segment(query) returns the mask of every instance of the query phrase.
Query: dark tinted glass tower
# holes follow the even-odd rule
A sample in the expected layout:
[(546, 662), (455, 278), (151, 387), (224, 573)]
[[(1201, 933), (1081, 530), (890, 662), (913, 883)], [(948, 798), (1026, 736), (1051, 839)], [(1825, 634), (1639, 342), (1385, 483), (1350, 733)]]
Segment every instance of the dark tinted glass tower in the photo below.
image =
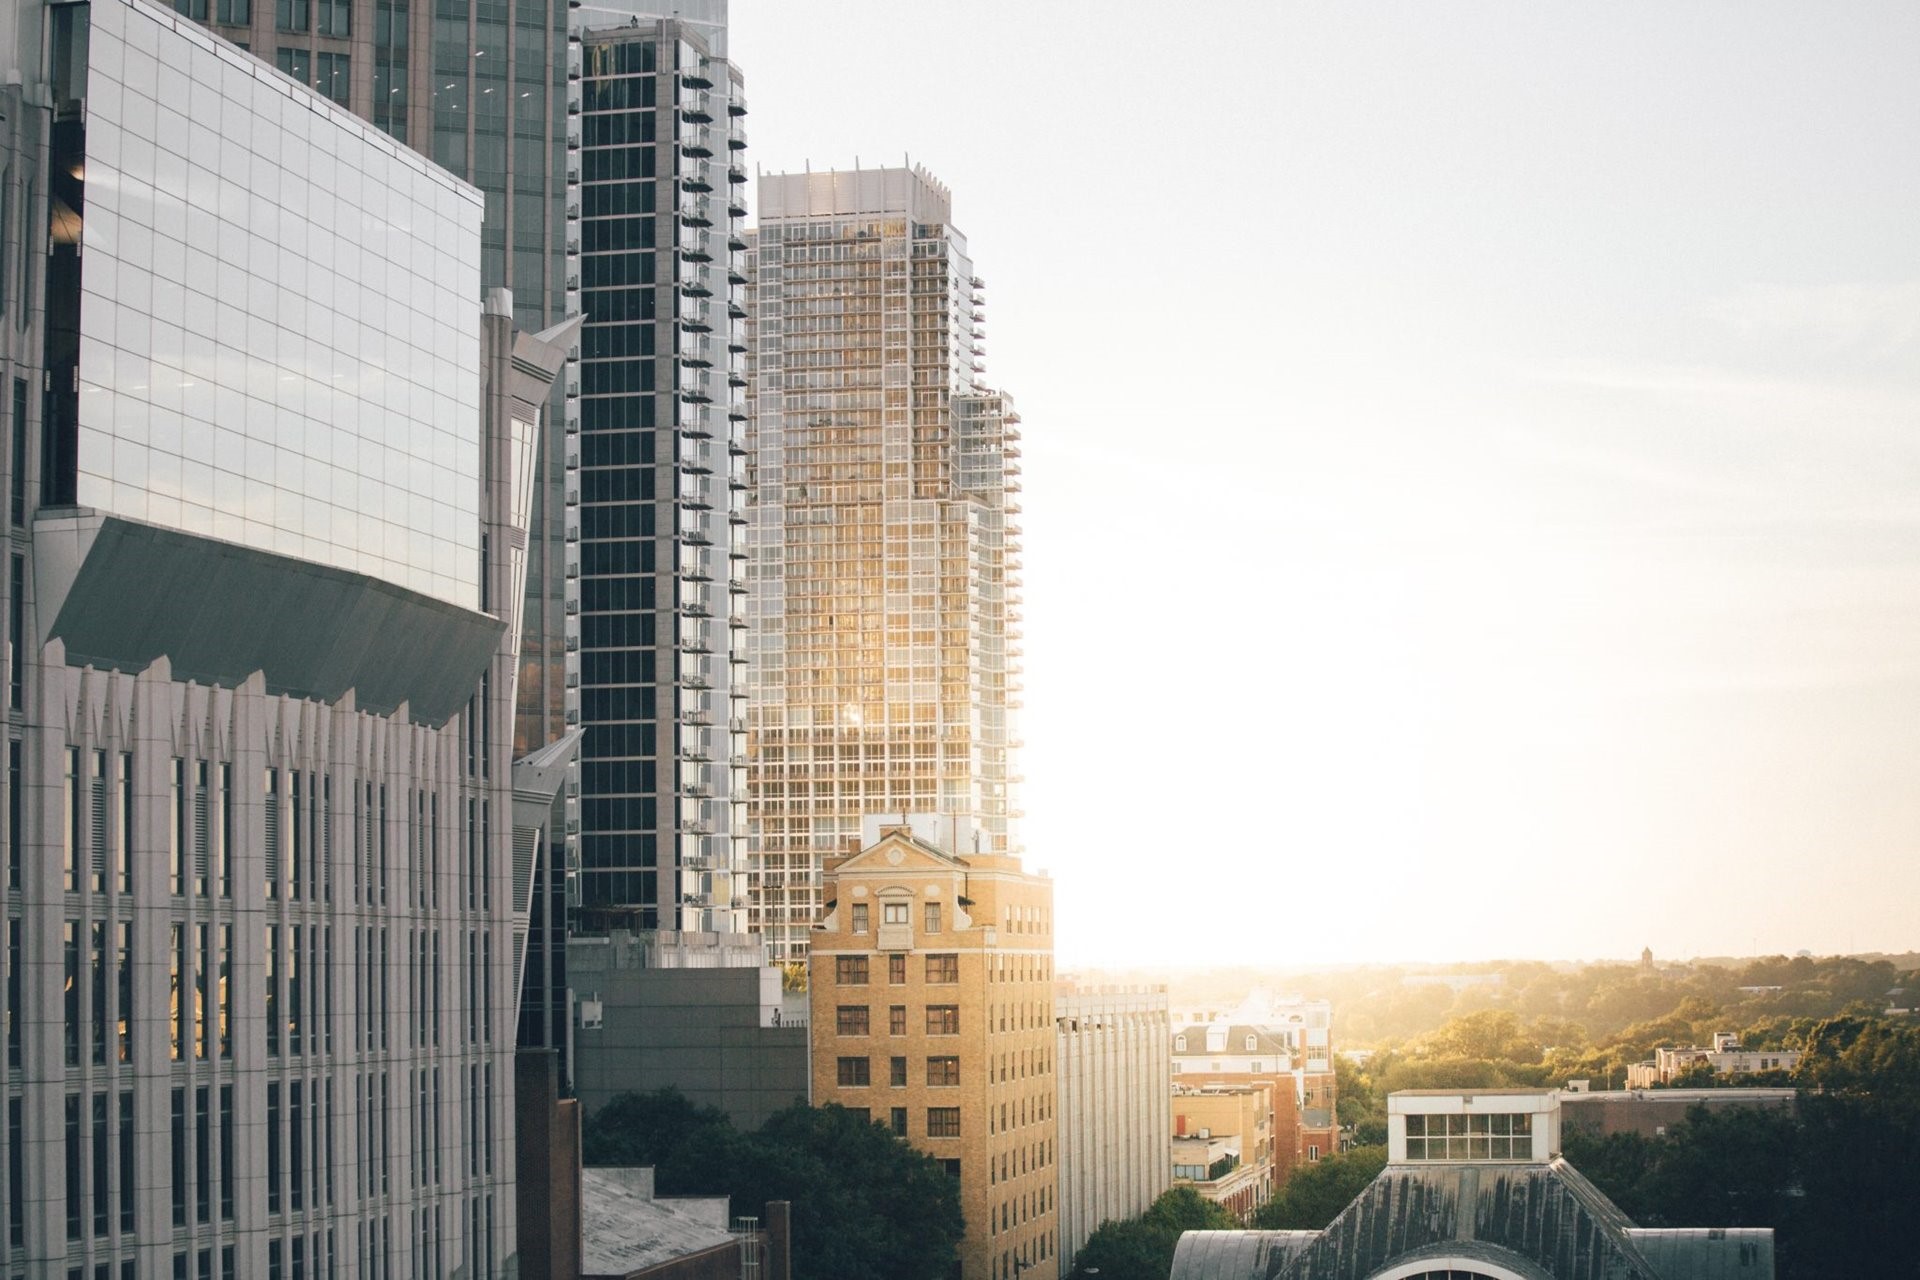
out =
[(581, 728), (579, 928), (739, 932), (743, 921), (743, 664), (744, 322), (744, 104), (738, 72), (724, 60), (724, 22), (640, 18), (581, 33), (580, 293), (584, 310), (576, 465), (568, 483), (568, 572), (578, 574), (569, 668)]

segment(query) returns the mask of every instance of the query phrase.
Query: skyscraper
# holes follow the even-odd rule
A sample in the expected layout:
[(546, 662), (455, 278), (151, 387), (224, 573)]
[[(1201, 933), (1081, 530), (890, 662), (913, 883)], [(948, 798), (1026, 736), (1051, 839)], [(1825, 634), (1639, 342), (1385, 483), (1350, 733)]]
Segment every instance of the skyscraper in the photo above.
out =
[(820, 861), (860, 836), (865, 815), (941, 814), (979, 832), (978, 843), (955, 854), (1017, 852), (1011, 791), (1019, 667), (1019, 420), (1008, 397), (985, 383), (983, 287), (951, 215), (951, 194), (922, 169), (763, 175), (751, 267), (750, 423), (748, 792), (754, 922), (779, 960), (803, 957), (821, 904)]
[(0, 6), (0, 386), (7, 387), (7, 745), (4, 913), (4, 1126), (0, 1128), (0, 1273), (41, 1276), (496, 1275), (511, 1267), (515, 1235), (511, 1111), (512, 1006), (525, 887), (510, 876), (509, 732), (539, 411), (573, 337), (569, 327), (515, 336), (504, 290), (480, 304), (482, 194), (323, 99), (146, 0)]
[(567, 573), (578, 577), (570, 603), (568, 681), (576, 686), (581, 740), (579, 928), (735, 933), (744, 930), (744, 688), (744, 322), (745, 108), (739, 73), (724, 59), (724, 4), (716, 21), (633, 18), (601, 29), (590, 19), (581, 33), (580, 295), (586, 314), (580, 368), (580, 432), (569, 452)]

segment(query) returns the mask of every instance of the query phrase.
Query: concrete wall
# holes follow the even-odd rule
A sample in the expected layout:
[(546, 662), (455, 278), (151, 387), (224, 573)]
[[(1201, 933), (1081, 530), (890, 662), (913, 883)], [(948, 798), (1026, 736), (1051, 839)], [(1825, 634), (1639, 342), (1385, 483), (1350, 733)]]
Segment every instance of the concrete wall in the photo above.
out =
[(652, 969), (624, 966), (613, 947), (575, 942), (568, 952), (572, 987), (580, 1001), (600, 1001), (601, 1027), (575, 1029), (575, 1091), (589, 1116), (619, 1093), (676, 1088), (694, 1102), (723, 1110), (738, 1129), (755, 1129), (775, 1112), (808, 1096), (808, 1029), (781, 1016), (780, 973), (770, 968)]
[(1055, 997), (1060, 1165), (1060, 1245), (1063, 1270), (1103, 1221), (1128, 1219), (1144, 1212), (1171, 1183), (1170, 1069), (1166, 988), (1141, 990), (1058, 991)]

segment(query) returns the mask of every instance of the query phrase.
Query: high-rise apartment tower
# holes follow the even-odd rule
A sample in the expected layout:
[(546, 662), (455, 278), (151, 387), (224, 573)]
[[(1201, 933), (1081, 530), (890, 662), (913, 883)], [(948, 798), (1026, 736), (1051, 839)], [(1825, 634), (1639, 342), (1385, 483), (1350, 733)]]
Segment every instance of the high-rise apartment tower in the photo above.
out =
[(755, 925), (779, 960), (803, 957), (821, 905), (820, 860), (858, 838), (867, 815), (939, 814), (979, 833), (963, 854), (1014, 853), (1011, 754), (1019, 684), (1019, 420), (1008, 397), (984, 383), (983, 288), (952, 218), (950, 193), (920, 168), (762, 176), (751, 270), (750, 399), (748, 814)]

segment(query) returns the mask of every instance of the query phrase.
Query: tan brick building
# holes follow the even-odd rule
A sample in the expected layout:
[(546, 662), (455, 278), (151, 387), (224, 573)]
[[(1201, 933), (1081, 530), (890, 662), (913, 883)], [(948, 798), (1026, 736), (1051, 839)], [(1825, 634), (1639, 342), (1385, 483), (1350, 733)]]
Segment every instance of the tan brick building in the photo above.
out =
[(1051, 880), (1025, 872), (1011, 855), (950, 855), (905, 827), (886, 826), (869, 848), (824, 864), (825, 914), (809, 949), (814, 1102), (857, 1108), (941, 1161), (958, 1177), (967, 1230), (961, 1251), (963, 1280), (1050, 1280), (1058, 1274), (1057, 1194)]

